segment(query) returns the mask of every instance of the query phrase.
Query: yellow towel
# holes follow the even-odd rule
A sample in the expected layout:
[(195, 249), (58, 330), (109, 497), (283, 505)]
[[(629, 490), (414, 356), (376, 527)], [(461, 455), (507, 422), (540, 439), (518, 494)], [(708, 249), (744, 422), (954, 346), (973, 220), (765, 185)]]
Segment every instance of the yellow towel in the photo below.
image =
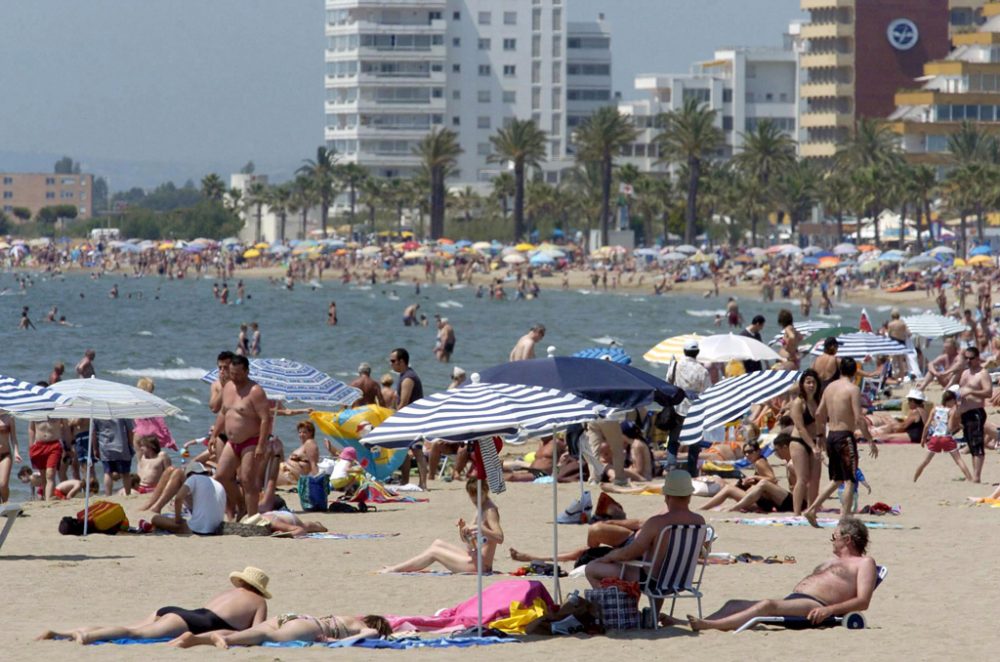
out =
[(497, 629), (508, 634), (524, 635), (529, 624), (547, 615), (547, 606), (542, 598), (535, 598), (531, 606), (524, 607), (517, 601), (512, 601), (510, 609), (510, 615), (505, 618), (495, 620), (489, 623), (489, 627)]

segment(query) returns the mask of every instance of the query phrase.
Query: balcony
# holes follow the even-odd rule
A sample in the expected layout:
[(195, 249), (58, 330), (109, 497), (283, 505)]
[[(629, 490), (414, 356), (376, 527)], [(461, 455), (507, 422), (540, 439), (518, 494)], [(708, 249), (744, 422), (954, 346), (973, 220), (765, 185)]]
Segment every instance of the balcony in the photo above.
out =
[(853, 37), (854, 33), (854, 27), (852, 23), (832, 22), (826, 23), (810, 23), (802, 25), (800, 32), (801, 38), (806, 39), (839, 38)]
[(399, 8), (437, 11), (446, 9), (447, 4), (446, 0), (435, 1), (431, 0), (326, 0), (326, 9), (346, 9), (361, 8), (384, 9)]
[(802, 83), (800, 87), (800, 96), (803, 98), (825, 98), (848, 97), (853, 96), (854, 91), (854, 87), (852, 83), (829, 82), (811, 82), (807, 83)]
[(358, 48), (357, 53), (357, 58), (383, 58), (388, 56), (394, 59), (441, 60), (443, 61), (446, 55), (446, 47), (443, 45), (434, 45), (427, 47), (409, 47), (403, 48), (363, 46)]
[(1000, 44), (1000, 33), (990, 32), (970, 32), (972, 33), (957, 34), (952, 37), (954, 46), (990, 46)]
[(808, 128), (849, 127), (853, 125), (854, 117), (849, 113), (841, 113), (834, 111), (828, 111), (824, 112), (810, 112), (802, 113), (800, 117), (800, 128)]
[(816, 53), (803, 53), (800, 58), (800, 63), (801, 67), (806, 69), (815, 68), (828, 68), (851, 67), (854, 65), (854, 53), (822, 52)]
[(446, 85), (446, 75), (444, 71), (438, 72), (414, 73), (363, 73), (358, 75), (354, 80), (358, 85), (375, 86), (386, 86), (390, 85), (397, 86), (401, 83), (416, 82), (425, 83), (429, 83), (441, 86)]
[(856, 5), (854, 0), (800, 0), (800, 7), (802, 11), (825, 9), (852, 8)]
[(801, 157), (806, 158), (831, 158), (835, 156), (837, 151), (837, 144), (831, 141), (829, 142), (807, 142), (799, 144), (799, 152)]

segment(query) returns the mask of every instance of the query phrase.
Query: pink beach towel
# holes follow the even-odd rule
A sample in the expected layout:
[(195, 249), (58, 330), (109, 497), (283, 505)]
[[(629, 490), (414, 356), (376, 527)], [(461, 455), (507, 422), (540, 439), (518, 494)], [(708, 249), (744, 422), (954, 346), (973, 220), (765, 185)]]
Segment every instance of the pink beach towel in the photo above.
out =
[[(542, 583), (534, 580), (506, 580), (494, 583), (483, 589), (483, 622), (486, 623), (509, 616), (511, 603), (516, 601), (522, 604), (532, 604), (536, 598), (541, 598), (552, 611), (557, 607)], [(404, 631), (445, 632), (476, 626), (478, 617), (477, 597), (474, 596), (454, 607), (443, 609), (433, 616), (386, 616), (394, 632)]]

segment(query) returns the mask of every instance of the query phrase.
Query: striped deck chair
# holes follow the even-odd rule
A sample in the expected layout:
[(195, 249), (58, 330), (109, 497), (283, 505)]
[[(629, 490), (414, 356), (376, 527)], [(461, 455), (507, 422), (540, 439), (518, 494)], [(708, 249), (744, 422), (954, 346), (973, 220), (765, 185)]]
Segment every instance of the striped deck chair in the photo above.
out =
[(0, 518), (5, 518), (6, 520), (0, 533), (0, 547), (1, 549), (14, 524), (22, 512), (22, 506), (8, 504), (6, 505), (0, 505)]
[[(807, 618), (791, 616), (761, 616), (753, 618), (733, 632), (738, 633), (754, 628), (756, 625), (765, 624), (791, 629), (808, 629), (822, 627), (842, 626), (848, 629), (864, 629), (867, 624), (863, 614), (859, 612), (853, 612), (840, 616), (833, 616), (818, 624), (811, 623)], [(887, 568), (883, 566), (877, 566), (877, 574), (874, 588), (877, 589), (887, 576)]]
[(702, 596), (701, 587), (704, 572), (711, 546), (715, 536), (713, 527), (706, 525), (670, 525), (661, 531), (650, 560), (624, 562), (622, 570), (623, 578), (627, 567), (638, 567), (640, 571), (640, 589), (650, 600), (653, 628), (658, 628), (658, 614), (657, 601), (671, 599), (670, 615), (672, 615), (678, 598), (696, 598), (699, 618), (702, 612), (701, 601)]

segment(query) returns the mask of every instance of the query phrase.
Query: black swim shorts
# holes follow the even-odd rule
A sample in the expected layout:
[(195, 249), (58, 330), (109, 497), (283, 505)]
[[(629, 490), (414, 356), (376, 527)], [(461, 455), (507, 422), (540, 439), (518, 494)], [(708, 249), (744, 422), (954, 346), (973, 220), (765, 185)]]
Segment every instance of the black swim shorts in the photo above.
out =
[(156, 613), (157, 617), (172, 614), (179, 616), (184, 622), (191, 633), (197, 635), (217, 630), (238, 630), (236, 628), (210, 610), (203, 608), (191, 610), (171, 606), (160, 608)]
[(858, 455), (857, 442), (852, 431), (830, 431), (827, 436), (826, 445), (829, 464), (829, 476), (830, 480), (838, 482), (854, 480), (858, 464)]
[(984, 443), (985, 427), (987, 416), (983, 407), (962, 412), (961, 417), (964, 440), (968, 447), (971, 455), (975, 457), (981, 457), (985, 455)]

